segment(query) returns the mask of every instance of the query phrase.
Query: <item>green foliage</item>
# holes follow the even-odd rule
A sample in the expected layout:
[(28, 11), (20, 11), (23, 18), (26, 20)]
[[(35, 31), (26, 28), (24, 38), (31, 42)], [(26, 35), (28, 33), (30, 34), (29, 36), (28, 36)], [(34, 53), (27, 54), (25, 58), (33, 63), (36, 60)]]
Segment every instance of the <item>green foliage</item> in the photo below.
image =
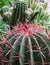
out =
[(8, 0), (0, 0), (0, 8), (6, 5), (10, 5), (9, 4)]
[(6, 4), (5, 0), (0, 0), (0, 7), (4, 6)]
[(2, 35), (1, 31), (5, 31), (5, 28), (4, 28), (6, 24), (3, 22), (2, 21), (0, 16), (0, 37)]
[(4, 22), (2, 22), (2, 17), (0, 15), (0, 31), (2, 28), (3, 30), (5, 25)]
[(9, 27), (10, 29), (10, 27), (8, 24), (4, 23), (2, 17), (0, 15), (0, 36), (2, 34), (1, 31), (7, 31)]

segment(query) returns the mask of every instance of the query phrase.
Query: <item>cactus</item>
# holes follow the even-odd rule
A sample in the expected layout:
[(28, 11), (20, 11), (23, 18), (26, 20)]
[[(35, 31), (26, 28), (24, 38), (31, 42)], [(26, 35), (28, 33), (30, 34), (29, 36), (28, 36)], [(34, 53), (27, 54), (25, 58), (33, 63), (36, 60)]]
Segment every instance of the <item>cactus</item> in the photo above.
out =
[(26, 16), (25, 11), (27, 8), (26, 4), (22, 2), (18, 2), (14, 4), (13, 14), (12, 15), (9, 22), (10, 22), (11, 26), (12, 25), (16, 24), (16, 20), (17, 21), (25, 22), (26, 20)]
[[(0, 47), (1, 45), (0, 52), (0, 65), (50, 65), (50, 35), (48, 30), (48, 34), (47, 31), (47, 30), (41, 26), (37, 24), (36, 25), (31, 22), (39, 12), (36, 12), (31, 18), (28, 22), (27, 24), (25, 13), (26, 8), (27, 10), (26, 4), (22, 2), (17, 2), (16, 4), (15, 2), (15, 7), (13, 12), (12, 17), (9, 23), (12, 25), (14, 25), (15, 23), (15, 26), (12, 26), (12, 29), (9, 28), (9, 30), (5, 32), (4, 31), (0, 31), (6, 36), (4, 38), (3, 34), (0, 38)], [(18, 20), (19, 23), (16, 25), (16, 21)]]
[(37, 4), (37, 2), (34, 2), (32, 5), (32, 7), (33, 13), (38, 10), (39, 11), (39, 15), (37, 15), (35, 19), (33, 21), (34, 23), (38, 23), (45, 26), (48, 24), (46, 24), (50, 19), (49, 14), (46, 10), (47, 6), (47, 3), (46, 2), (42, 4), (42, 3)]
[[(3, 49), (0, 51), (1, 54), (0, 54), (0, 57), (2, 60), (1, 60), (3, 64), (3, 65), (17, 65), (18, 64), (18, 65), (50, 65), (50, 40), (46, 32), (46, 29), (45, 29), (41, 26), (37, 24), (35, 25), (35, 24), (31, 24), (31, 23), (24, 23), (23, 25), (22, 23), (17, 24), (16, 26), (13, 27), (13, 30), (10, 30), (6, 32), (3, 32), (4, 34), (6, 34), (6, 38), (5, 37), (2, 37), (0, 38), (1, 40), (0, 44), (2, 44), (2, 46), (4, 46), (4, 48), (2, 47)], [(2, 50), (4, 50), (4, 55)], [(1, 58), (1, 55), (2, 55), (2, 58)], [(1, 52), (2, 51), (2, 53)], [(2, 64), (1, 65), (2, 65)]]

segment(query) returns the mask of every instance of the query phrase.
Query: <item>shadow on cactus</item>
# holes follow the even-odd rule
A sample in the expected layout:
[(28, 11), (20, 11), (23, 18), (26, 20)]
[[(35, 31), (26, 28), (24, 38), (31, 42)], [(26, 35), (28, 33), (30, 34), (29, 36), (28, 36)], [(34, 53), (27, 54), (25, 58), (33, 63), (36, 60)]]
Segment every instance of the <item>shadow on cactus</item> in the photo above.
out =
[[(45, 29), (41, 26), (37, 24), (36, 25), (28, 23), (23, 23), (25, 24), (20, 23), (15, 26), (13, 26), (13, 30), (10, 30), (6, 32), (2, 32), (7, 35), (6, 39), (5, 37), (1, 37), (1, 42), (0, 43), (2, 46), (6, 46), (4, 48), (2, 47), (4, 51), (4, 53), (1, 49), (0, 51), (1, 55), (0, 53), (1, 62), (2, 61), (1, 65), (2, 65), (3, 62), (3, 65), (7, 65), (5, 64), (10, 65), (17, 65), (15, 64), (22, 65), (50, 65), (50, 40), (46, 32), (46, 29)], [(4, 57), (1, 58), (2, 55)]]

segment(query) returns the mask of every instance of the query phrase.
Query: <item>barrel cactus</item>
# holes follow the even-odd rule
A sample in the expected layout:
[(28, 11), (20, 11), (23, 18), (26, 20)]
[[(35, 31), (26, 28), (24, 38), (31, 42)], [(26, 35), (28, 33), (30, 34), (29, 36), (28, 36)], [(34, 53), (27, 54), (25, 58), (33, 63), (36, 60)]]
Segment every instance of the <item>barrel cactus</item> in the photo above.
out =
[[(1, 45), (5, 47), (1, 47), (4, 49), (0, 50), (1, 55), (0, 53), (0, 59), (2, 55), (2, 61), (1, 59), (2, 63), (5, 63), (2, 65), (18, 65), (16, 64), (21, 65), (50, 65), (50, 41), (48, 36), (46, 32), (46, 29), (45, 29), (41, 26), (37, 24), (35, 25), (36, 24), (27, 23), (21, 24), (23, 23), (20, 23), (15, 26), (13, 26), (13, 29), (6, 32), (2, 32), (8, 36), (4, 37), (3, 36), (0, 38), (1, 40), (0, 44), (3, 44)], [(3, 53), (4, 51), (4, 55)]]

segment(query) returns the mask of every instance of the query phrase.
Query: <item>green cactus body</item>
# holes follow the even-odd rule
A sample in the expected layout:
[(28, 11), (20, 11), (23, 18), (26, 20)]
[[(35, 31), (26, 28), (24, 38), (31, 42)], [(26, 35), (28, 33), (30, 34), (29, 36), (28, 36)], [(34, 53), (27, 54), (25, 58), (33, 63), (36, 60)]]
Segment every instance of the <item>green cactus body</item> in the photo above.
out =
[(15, 25), (17, 21), (21, 21), (22, 23), (26, 21), (26, 17), (25, 10), (27, 9), (27, 5), (25, 3), (21, 2), (17, 2), (16, 4), (15, 2), (15, 8), (14, 6), (12, 17), (11, 15), (10, 23), (11, 25)]
[(50, 65), (50, 54), (49, 56), (50, 48), (50, 41), (47, 34), (46, 35), (46, 30), (42, 27), (38, 25), (30, 24), (25, 24), (27, 23), (23, 24), (19, 23), (21, 24), (16, 25), (18, 26), (13, 27), (13, 29), (11, 33), (11, 36), (9, 37), (8, 33), (9, 35), (10, 33), (7, 32), (8, 37), (6, 37), (10, 40), (8, 42), (6, 41), (5, 45), (6, 45), (4, 49), (5, 51), (5, 58), (6, 56), (8, 60), (9, 58), (10, 63), (13, 65), (43, 65), (47, 64)]
[[(45, 57), (49, 57), (47, 56), (47, 53), (49, 49), (49, 47), (48, 50), (46, 49), (44, 50), (44, 53), (42, 51), (37, 51), (41, 49), (40, 45), (42, 43), (43, 47), (45, 48), (45, 46), (48, 46), (46, 45), (47, 43), (44, 42), (44, 41), (41, 39), (41, 36), (38, 35), (39, 36), (39, 40), (37, 40), (37, 39), (33, 38), (34, 36), (33, 37), (31, 36), (29, 38), (27, 36), (23, 36), (23, 38), (22, 38), (22, 45), (20, 46), (19, 45), (21, 43), (19, 40), (21, 39), (21, 37), (19, 38), (20, 39), (14, 42), (13, 46), (14, 46), (14, 49), (17, 53), (19, 52), (21, 54), (18, 56), (19, 55), (14, 53), (12, 50), (11, 55), (10, 55), (10, 61), (11, 61), (12, 65), (20, 64), (19, 65), (27, 65), (28, 64), (29, 65), (30, 64), (30, 65), (36, 65), (37, 64), (37, 65), (40, 65), (43, 64), (46, 60), (44, 60), (45, 59)], [(29, 47), (28, 45), (30, 45)], [(36, 49), (36, 47), (38, 48)], [(37, 49), (39, 49), (37, 50)], [(38, 56), (38, 55), (40, 55)], [(27, 46), (28, 46), (28, 47)], [(32, 47), (31, 47), (32, 46)], [(35, 47), (34, 46), (35, 46)], [(34, 47), (34, 48), (33, 47)], [(49, 61), (49, 60), (48, 60)], [(36, 63), (37, 62), (37, 63)]]

